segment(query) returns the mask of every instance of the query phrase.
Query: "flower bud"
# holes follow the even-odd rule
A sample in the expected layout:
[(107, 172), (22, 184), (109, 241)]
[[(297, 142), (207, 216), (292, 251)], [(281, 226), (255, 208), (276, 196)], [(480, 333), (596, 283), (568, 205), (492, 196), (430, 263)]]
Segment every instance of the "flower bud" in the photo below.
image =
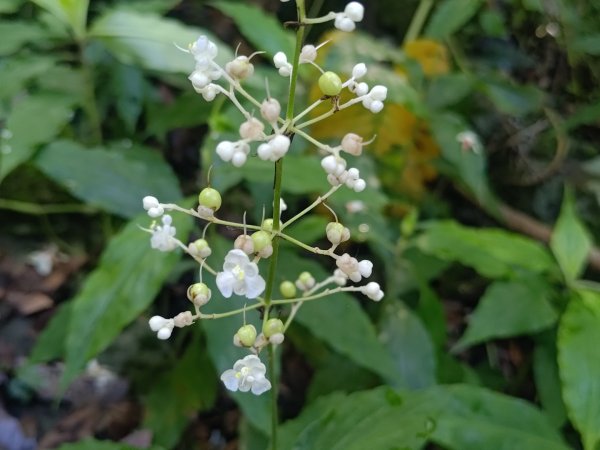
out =
[(235, 146), (233, 142), (225, 140), (219, 143), (216, 147), (216, 153), (223, 161), (230, 162), (235, 152)]
[(246, 234), (242, 234), (237, 237), (234, 242), (234, 248), (241, 250), (248, 255), (252, 254), (255, 252), (253, 240), (250, 236)]
[(181, 328), (193, 324), (193, 317), (190, 311), (187, 311), (180, 313), (176, 316), (173, 318), (174, 324), (177, 327)]
[(349, 229), (338, 222), (329, 222), (326, 227), (326, 232), (327, 238), (333, 245), (337, 245), (350, 239), (350, 233)]
[(341, 270), (336, 268), (333, 275), (334, 277), (333, 282), (339, 286), (345, 286), (347, 283), (348, 278), (346, 274)]
[(262, 331), (266, 338), (270, 338), (272, 336), (277, 333), (283, 333), (284, 327), (283, 323), (280, 319), (274, 318), (270, 318), (266, 323)]
[(143, 207), (145, 210), (149, 210), (151, 208), (156, 208), (160, 206), (159, 202), (157, 198), (152, 196), (145, 196), (143, 199)]
[(254, 246), (254, 252), (260, 252), (268, 246), (271, 246), (271, 237), (269, 233), (265, 231), (262, 230), (254, 232), (251, 236)]
[(158, 339), (162, 340), (166, 340), (167, 339), (171, 336), (172, 332), (172, 328), (166, 327), (164, 327), (159, 330), (158, 329), (157, 335)]
[(269, 258), (273, 253), (273, 246), (270, 244), (266, 246), (261, 250), (255, 253), (260, 257), (263, 258)]
[(200, 258), (204, 259), (211, 255), (212, 251), (208, 243), (205, 239), (198, 239), (188, 245), (188, 251), (194, 256), (200, 257)]
[(354, 1), (347, 4), (344, 10), (344, 12), (348, 18), (354, 22), (359, 22), (363, 20), (364, 14), (364, 9), (363, 5), (358, 2)]
[(283, 333), (276, 333), (269, 337), (269, 342), (274, 345), (280, 345), (282, 342), (283, 344), (284, 338), (285, 338)]
[(255, 118), (251, 118), (241, 124), (239, 128), (239, 133), (242, 139), (257, 140), (261, 139), (263, 134), (264, 126), (262, 122)]
[(328, 96), (335, 96), (339, 95), (342, 89), (342, 82), (339, 76), (333, 72), (329, 71), (322, 74), (319, 79), (318, 82), (319, 87), (323, 93)]
[(254, 345), (257, 335), (256, 329), (253, 325), (249, 324), (243, 326), (238, 330), (236, 334), (238, 337), (241, 344), (246, 347), (250, 347)]
[(370, 95), (372, 99), (377, 101), (381, 101), (381, 102), (385, 100), (387, 96), (387, 87), (380, 85), (376, 85), (372, 89), (371, 88)]
[(290, 281), (283, 281), (280, 285), (280, 291), (283, 297), (288, 298), (292, 298), (296, 297), (296, 286)]
[(214, 211), (216, 211), (221, 207), (222, 201), (220, 193), (216, 190), (212, 188), (207, 187), (202, 190), (199, 195), (199, 204), (204, 207), (208, 208)]
[(237, 56), (234, 60), (229, 62), (225, 65), (225, 69), (228, 74), (234, 79), (243, 80), (251, 76), (254, 72), (254, 67), (247, 56)]
[(310, 273), (310, 272), (305, 271), (300, 274), (297, 281), (295, 283), (299, 290), (306, 291), (310, 289), (314, 286), (316, 282), (314, 278)]
[(149, 326), (151, 330), (156, 332), (165, 326), (169, 321), (169, 319), (164, 318), (160, 316), (153, 316), (149, 321)]
[(306, 45), (302, 47), (302, 48), (300, 56), (300, 62), (314, 62), (317, 56), (317, 50), (315, 46), (311, 45)]
[(360, 272), (361, 276), (367, 278), (371, 276), (373, 267), (373, 263), (371, 261), (367, 260), (363, 260), (358, 263), (358, 271)]
[(190, 301), (195, 305), (199, 307), (203, 306), (210, 300), (211, 296), (211, 292), (207, 285), (203, 283), (196, 283), (189, 286), (187, 292), (187, 296)]
[(270, 98), (263, 101), (261, 105), (260, 111), (262, 116), (267, 122), (271, 123), (275, 123), (278, 119), (281, 111), (281, 107), (278, 101), (274, 98)]
[(273, 219), (271, 218), (267, 219), (265, 219), (262, 223), (261, 228), (266, 231), (271, 232), (272, 232), (273, 228)]
[(358, 135), (354, 133), (347, 133), (343, 138), (341, 144), (342, 150), (352, 155), (356, 156), (360, 156), (362, 153), (362, 146), (363, 138)]
[(367, 71), (367, 66), (363, 63), (359, 63), (354, 66), (352, 72), (352, 78), (357, 79), (358, 79), (366, 75)]

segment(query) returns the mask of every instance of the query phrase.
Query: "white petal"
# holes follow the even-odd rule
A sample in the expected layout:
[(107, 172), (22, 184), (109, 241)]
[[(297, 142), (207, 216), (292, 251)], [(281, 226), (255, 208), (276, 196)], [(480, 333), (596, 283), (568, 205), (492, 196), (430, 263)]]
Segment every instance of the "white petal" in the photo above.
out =
[(266, 284), (264, 279), (259, 275), (253, 277), (246, 277), (246, 288), (247, 286), (246, 298), (253, 299), (259, 296), (265, 289)]
[(239, 384), (237, 376), (236, 377), (237, 371), (229, 369), (222, 373), (220, 378), (223, 383), (227, 389), (234, 392), (238, 390)]
[(256, 395), (260, 395), (265, 392), (271, 389), (271, 385), (270, 381), (266, 378), (263, 378), (255, 380), (252, 386), (252, 393)]
[(224, 297), (227, 298), (231, 297), (233, 289), (234, 279), (234, 275), (230, 272), (218, 272), (216, 279), (216, 283), (219, 290)]

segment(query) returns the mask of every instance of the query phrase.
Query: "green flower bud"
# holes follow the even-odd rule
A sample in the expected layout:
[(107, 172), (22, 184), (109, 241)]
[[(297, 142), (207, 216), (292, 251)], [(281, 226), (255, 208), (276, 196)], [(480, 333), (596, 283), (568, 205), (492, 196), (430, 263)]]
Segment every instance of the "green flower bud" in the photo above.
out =
[(284, 298), (292, 298), (296, 297), (296, 293), (297, 291), (295, 285), (290, 281), (285, 281), (280, 284), (280, 291)]
[(339, 95), (342, 89), (342, 82), (339, 76), (335, 72), (328, 71), (321, 75), (318, 81), (319, 87), (323, 93), (328, 96), (334, 96)]
[(265, 337), (269, 338), (275, 334), (279, 333), (283, 333), (284, 327), (283, 323), (280, 319), (272, 318), (268, 320), (263, 328), (263, 333)]
[(211, 296), (211, 292), (207, 285), (203, 283), (196, 283), (189, 286), (187, 292), (187, 296), (189, 300), (193, 302), (197, 306), (201, 306), (205, 304), (210, 300)]
[(273, 229), (273, 219), (269, 218), (270, 219), (265, 219), (262, 223), (261, 227), (265, 230), (269, 232), (271, 232)]
[(207, 187), (202, 190), (199, 195), (199, 205), (212, 209), (213, 211), (217, 211), (220, 207), (222, 203), (221, 195), (218, 191), (212, 188)]
[(246, 347), (249, 347), (253, 346), (257, 336), (257, 332), (255, 327), (252, 324), (242, 326), (238, 331), (237, 335), (241, 344)]
[(189, 250), (192, 255), (201, 257), (202, 258), (206, 258), (211, 255), (212, 251), (208, 243), (205, 239), (199, 239), (187, 245)]
[(337, 245), (348, 240), (350, 237), (350, 233), (348, 229), (338, 222), (329, 222), (326, 227), (326, 232), (327, 238), (332, 244)]
[(268, 246), (271, 245), (271, 237), (269, 233), (263, 230), (254, 232), (251, 236), (254, 246), (254, 251), (258, 253), (260, 252)]

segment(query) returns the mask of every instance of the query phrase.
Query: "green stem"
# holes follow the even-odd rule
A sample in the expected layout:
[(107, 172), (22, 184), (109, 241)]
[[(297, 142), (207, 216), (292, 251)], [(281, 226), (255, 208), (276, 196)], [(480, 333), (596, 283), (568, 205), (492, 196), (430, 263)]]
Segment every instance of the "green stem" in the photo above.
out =
[(419, 35), (433, 5), (433, 0), (421, 0), (417, 9), (415, 13), (412, 18), (411, 22), (407, 31), (404, 38), (403, 43), (405, 44), (416, 39)]
[[(299, 60), (305, 32), (304, 27), (301, 26), (297, 28), (296, 37), (295, 51), (292, 63), (292, 71), (285, 120), (286, 123), (291, 123), (294, 116), (294, 107), (296, 86), (298, 75)], [(278, 407), (277, 400), (277, 385), (275, 365), (275, 353), (273, 345), (269, 345), (269, 359), (268, 363), (269, 369), (269, 377), (272, 383), (271, 402), (271, 450), (277, 450)], [(268, 321), (275, 279), (279, 249), (279, 239), (276, 235), (272, 243), (273, 247), (273, 251), (270, 262), (264, 300), (265, 304), (265, 309), (263, 319), (263, 325)], [(273, 210), (273, 232), (278, 234), (280, 227), (280, 212), (281, 190), (283, 167), (283, 159), (279, 159), (275, 164)], [(301, 24), (306, 18), (305, 0), (296, 0), (298, 20)], [(288, 137), (293, 139), (293, 134)]]

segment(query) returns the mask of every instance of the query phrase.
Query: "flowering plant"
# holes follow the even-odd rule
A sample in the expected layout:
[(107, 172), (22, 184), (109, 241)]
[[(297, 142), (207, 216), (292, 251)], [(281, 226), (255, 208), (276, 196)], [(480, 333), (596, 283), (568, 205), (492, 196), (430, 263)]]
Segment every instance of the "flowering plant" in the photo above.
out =
[[(307, 130), (310, 125), (327, 119), (339, 111), (360, 104), (375, 115), (383, 109), (388, 89), (381, 85), (370, 86), (361, 80), (367, 72), (367, 66), (359, 61), (355, 64), (349, 77), (344, 80), (336, 72), (320, 67), (316, 61), (318, 51), (326, 42), (315, 45), (304, 43), (305, 27), (311, 24), (333, 21), (336, 28), (349, 33), (363, 19), (364, 9), (359, 2), (349, 2), (343, 12), (333, 12), (317, 18), (306, 17), (304, 0), (296, 0), (298, 19), (292, 24), (296, 29), (295, 54), (290, 58), (282, 51), (275, 53), (273, 63), (280, 76), (290, 78), (285, 110), (282, 115), (281, 102), (270, 95), (268, 88), (264, 99), (255, 98), (244, 87), (244, 82), (254, 74), (253, 58), (260, 52), (247, 56), (240, 55), (223, 65), (217, 64), (218, 46), (205, 36), (201, 36), (185, 50), (195, 60), (195, 67), (189, 78), (194, 90), (209, 103), (221, 95), (230, 101), (242, 116), (238, 141), (223, 140), (216, 145), (215, 153), (225, 162), (241, 168), (252, 156), (274, 163), (273, 215), (258, 224), (241, 223), (224, 220), (217, 215), (223, 201), (220, 193), (209, 185), (200, 191), (197, 208), (187, 209), (175, 204), (165, 203), (150, 195), (143, 199), (143, 207), (151, 218), (161, 217), (162, 225), (152, 224), (149, 229), (152, 248), (167, 252), (180, 247), (200, 264), (200, 281), (188, 287), (188, 297), (194, 307), (194, 313), (186, 311), (172, 318), (155, 316), (150, 319), (150, 327), (160, 339), (168, 339), (175, 327), (184, 327), (198, 321), (244, 314), (244, 322), (233, 337), (233, 344), (247, 349), (249, 354), (223, 373), (221, 379), (227, 389), (259, 395), (276, 386), (273, 358), (275, 347), (283, 342), (286, 332), (304, 302), (322, 299), (340, 292), (358, 292), (375, 301), (380, 301), (385, 296), (377, 282), (363, 282), (372, 275), (373, 263), (368, 260), (359, 260), (347, 253), (336, 253), (338, 246), (350, 239), (350, 230), (340, 222), (333, 211), (334, 220), (327, 224), (324, 233), (331, 246), (327, 248), (312, 247), (288, 235), (286, 229), (322, 204), (340, 188), (345, 187), (357, 193), (363, 192), (367, 185), (358, 168), (350, 166), (349, 158), (360, 157), (364, 147), (373, 141), (348, 131), (339, 144), (332, 146), (313, 138)], [(283, 222), (280, 215), (286, 208), (281, 192), (285, 158), (294, 138), (304, 139), (322, 153), (321, 166), (331, 188), (311, 204)], [(219, 272), (206, 261), (212, 251), (205, 237), (187, 244), (178, 239), (168, 212), (186, 213), (209, 224), (233, 227), (240, 230)], [(331, 275), (317, 282), (311, 273), (302, 271), (294, 281), (285, 281), (280, 285), (281, 299), (275, 296), (275, 275), (277, 271), (279, 243), (282, 238), (311, 253), (332, 258), (337, 267)], [(296, 112), (294, 106), (300, 64), (311, 64), (317, 72), (321, 97), (300, 112)], [(224, 313), (210, 314), (204, 312), (204, 306), (210, 301), (222, 301), (235, 295), (253, 301)], [(259, 333), (253, 325), (245, 324), (245, 314), (252, 310), (260, 310), (263, 328)], [(202, 280), (205, 271), (215, 277), (219, 293), (214, 293)], [(332, 104), (328, 111), (311, 119), (306, 118), (316, 107), (327, 103)], [(269, 354), (269, 375), (259, 356), (266, 347)], [(263, 259), (269, 260), (268, 273), (261, 274), (257, 263)], [(290, 307), (283, 322), (274, 307)], [(351, 99), (341, 102), (341, 92), (349, 91)], [(257, 118), (249, 108), (254, 108), (260, 113)], [(271, 436), (275, 443), (276, 429), (275, 424)], [(276, 401), (273, 414), (276, 418)]]

